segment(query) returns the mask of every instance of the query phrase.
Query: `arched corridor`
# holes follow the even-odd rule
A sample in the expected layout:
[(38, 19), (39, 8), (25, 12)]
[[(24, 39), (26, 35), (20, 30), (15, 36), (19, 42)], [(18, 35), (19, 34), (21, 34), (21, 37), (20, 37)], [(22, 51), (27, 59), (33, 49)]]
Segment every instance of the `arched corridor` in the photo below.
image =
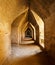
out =
[(47, 65), (52, 64), (50, 65), (55, 65), (55, 29), (54, 31), (55, 27), (55, 0), (47, 0), (49, 1), (43, 0), (18, 0), (0, 0), (0, 65)]

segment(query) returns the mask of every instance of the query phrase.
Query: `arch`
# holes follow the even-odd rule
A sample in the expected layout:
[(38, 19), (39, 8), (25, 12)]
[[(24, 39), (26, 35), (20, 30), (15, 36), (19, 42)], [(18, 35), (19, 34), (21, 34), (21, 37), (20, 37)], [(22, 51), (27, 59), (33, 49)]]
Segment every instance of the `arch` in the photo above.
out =
[(30, 24), (34, 30), (34, 40), (36, 40), (36, 30), (34, 26), (30, 23)]
[(11, 25), (11, 32), (12, 30), (11, 35), (11, 43), (17, 43), (17, 44), (21, 43), (21, 27), (22, 25), (25, 21), (27, 17), (27, 12), (24, 13), (16, 18), (12, 24)]
[(32, 10), (31, 11), (36, 21), (39, 26), (39, 43), (43, 48), (44, 46), (44, 23), (42, 19)]
[(32, 32), (30, 28), (27, 28), (26, 32), (25, 30), (25, 37), (32, 38)]
[(31, 29), (32, 33), (32, 39), (35, 40), (34, 37), (34, 33), (37, 33), (35, 31), (35, 27), (33, 26), (32, 28), (31, 23), (27, 22), (23, 25), (22, 30), (22, 39), (25, 39), (25, 32), (29, 27)]
[[(17, 30), (16, 31), (17, 31), (17, 39), (16, 40), (17, 40), (17, 43), (21, 43), (21, 40), (22, 40), (22, 32), (23, 30), (22, 30), (23, 26), (25, 24), (25, 26), (28, 24), (27, 21), (29, 21), (30, 26), (33, 28), (34, 31), (35, 31), (34, 36), (35, 39), (37, 39), (37, 41), (39, 41), (39, 44), (43, 47), (44, 47), (44, 23), (43, 20), (33, 10), (31, 10), (32, 16), (34, 16), (36, 22), (35, 23), (30, 19), (30, 20), (27, 20), (27, 18), (28, 16), (27, 15), (28, 13), (27, 12), (23, 13), (22, 19), (19, 20), (19, 19), (17, 20), (16, 18), (15, 21), (13, 22), (14, 23), (14, 25), (16, 27)], [(39, 26), (39, 35), (36, 33), (36, 31), (35, 31), (37, 27)], [(27, 27), (26, 26), (24, 30), (28, 28), (28, 26)], [(36, 23), (39, 25), (36, 27)], [(24, 38), (24, 34), (23, 34), (23, 38)], [(16, 22), (15, 24), (14, 22)], [(18, 24), (18, 23), (20, 23)], [(16, 26), (16, 25), (18, 25)], [(37, 36), (36, 35), (37, 34)], [(38, 38), (38, 37), (40, 37)], [(21, 16), (20, 16), (21, 17)], [(17, 17), (18, 18), (18, 17)], [(31, 20), (31, 21), (30, 21)], [(31, 22), (32, 21), (32, 22)], [(26, 23), (26, 24), (25, 24)], [(38, 30), (38, 29), (37, 29)], [(36, 33), (36, 34), (35, 34)], [(36, 37), (37, 37), (37, 38)], [(39, 39), (39, 40), (38, 39)], [(38, 42), (37, 43), (38, 43)]]

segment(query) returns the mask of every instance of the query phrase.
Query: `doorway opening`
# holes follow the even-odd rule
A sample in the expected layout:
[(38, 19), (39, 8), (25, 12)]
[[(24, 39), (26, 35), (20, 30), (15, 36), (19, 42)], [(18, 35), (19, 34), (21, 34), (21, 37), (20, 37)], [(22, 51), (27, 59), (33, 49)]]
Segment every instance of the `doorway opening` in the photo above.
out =
[(25, 37), (32, 38), (32, 32), (30, 28), (28, 28), (25, 32)]

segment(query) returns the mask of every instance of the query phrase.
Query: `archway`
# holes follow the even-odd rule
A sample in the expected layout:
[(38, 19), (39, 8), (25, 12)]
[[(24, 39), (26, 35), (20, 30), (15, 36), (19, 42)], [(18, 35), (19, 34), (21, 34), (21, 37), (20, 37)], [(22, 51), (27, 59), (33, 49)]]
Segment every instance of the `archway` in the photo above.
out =
[(27, 18), (27, 12), (26, 12), (22, 14), (16, 18), (13, 22), (11, 26), (11, 43), (17, 44), (21, 43), (21, 31), (22, 23), (23, 25)]
[(42, 19), (36, 14), (38, 13), (35, 13), (32, 9), (31, 11), (36, 21), (39, 26), (39, 43), (44, 49), (44, 23)]
[[(36, 36), (35, 36), (36, 32), (34, 31), (36, 31), (34, 26), (30, 23), (29, 22), (28, 20), (22, 27), (22, 29), (21, 33), (22, 31), (21, 35), (22, 37), (21, 38), (23, 43), (27, 41), (28, 41), (31, 42), (29, 41), (35, 42), (36, 38)], [(28, 29), (31, 30), (31, 34), (32, 32), (31, 37), (27, 37), (25, 36), (25, 32), (28, 33), (26, 32)], [(29, 32), (29, 34), (30, 34), (30, 33)], [(35, 33), (35, 34), (34, 34), (34, 33)]]
[[(17, 30), (16, 31), (18, 32), (16, 33), (17, 35), (16, 35), (16, 43), (18, 43), (18, 44), (21, 43), (22, 40), (22, 29), (24, 24), (25, 24), (25, 21), (27, 23), (27, 21), (29, 21), (29, 25), (31, 23), (31, 26), (33, 28), (33, 25), (35, 28), (36, 29), (36, 34), (34, 33), (35, 36), (36, 36), (36, 38), (34, 37), (36, 39), (36, 43), (40, 44), (41, 46), (44, 47), (44, 23), (43, 20), (32, 10), (29, 13), (26, 12), (26, 13), (24, 13), (20, 16), (20, 19), (18, 18), (18, 20), (16, 19), (16, 22), (15, 22), (14, 27), (16, 27)], [(31, 20), (29, 17), (30, 17), (30, 15), (33, 16), (34, 20), (33, 19)], [(28, 16), (27, 15), (28, 14)], [(22, 17), (22, 19), (21, 18)], [(37, 24), (39, 24), (37, 25)], [(31, 13), (31, 14), (30, 14)], [(32, 15), (31, 15), (32, 14)], [(28, 19), (27, 18), (28, 18)], [(33, 21), (32, 20), (33, 20)], [(35, 20), (35, 21), (34, 20)], [(33, 21), (34, 21), (34, 22)], [(26, 27), (27, 28), (27, 27)], [(25, 29), (24, 30), (25, 30)], [(13, 33), (12, 34), (13, 34)]]

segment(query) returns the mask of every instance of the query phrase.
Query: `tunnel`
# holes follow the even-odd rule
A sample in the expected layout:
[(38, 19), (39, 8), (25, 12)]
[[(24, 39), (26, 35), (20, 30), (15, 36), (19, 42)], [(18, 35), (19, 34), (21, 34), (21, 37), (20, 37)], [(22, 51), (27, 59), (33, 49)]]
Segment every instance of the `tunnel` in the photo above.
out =
[(55, 65), (55, 0), (47, 0), (49, 1), (45, 0), (0, 0), (0, 65), (49, 65), (49, 64), (51, 65)]

